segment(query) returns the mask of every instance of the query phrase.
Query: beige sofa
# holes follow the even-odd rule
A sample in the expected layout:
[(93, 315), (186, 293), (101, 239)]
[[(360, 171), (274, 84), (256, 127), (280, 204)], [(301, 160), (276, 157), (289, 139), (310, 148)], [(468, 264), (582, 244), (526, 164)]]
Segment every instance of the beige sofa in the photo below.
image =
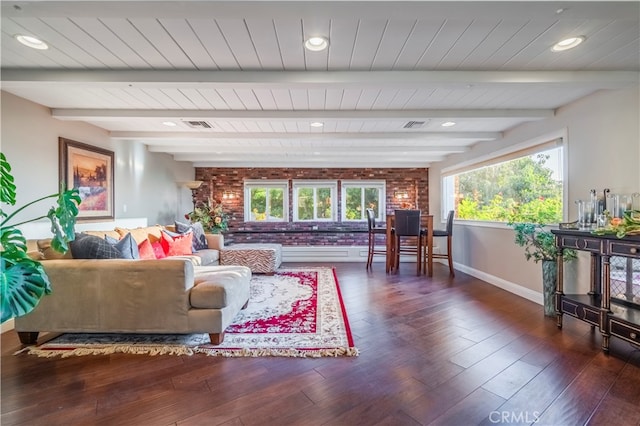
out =
[[(205, 256), (182, 256), (148, 260), (110, 259), (75, 259), (67, 257), (54, 259), (47, 240), (37, 241), (43, 266), (51, 282), (52, 294), (45, 296), (31, 313), (15, 319), (15, 328), (23, 344), (35, 343), (40, 332), (137, 333), (179, 334), (196, 333), (208, 333), (213, 344), (220, 344), (224, 338), (224, 331), (240, 310), (248, 305), (251, 270), (244, 266), (231, 266), (209, 265), (202, 265), (204, 259), (215, 257), (210, 253)], [(207, 250), (218, 251), (221, 238), (213, 236), (209, 242), (215, 246)]]

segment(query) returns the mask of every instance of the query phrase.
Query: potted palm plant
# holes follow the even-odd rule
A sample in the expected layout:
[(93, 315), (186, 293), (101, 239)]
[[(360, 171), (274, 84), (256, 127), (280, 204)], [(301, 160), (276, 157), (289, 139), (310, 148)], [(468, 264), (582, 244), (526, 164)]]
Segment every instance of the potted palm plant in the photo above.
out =
[[(69, 249), (68, 244), (75, 236), (75, 222), (81, 200), (77, 189), (65, 190), (61, 187), (59, 192), (35, 200), (28, 203), (9, 214), (0, 208), (0, 255), (1, 269), (0, 296), (1, 322), (27, 314), (36, 307), (42, 297), (51, 292), (49, 279), (41, 263), (28, 255), (26, 240), (22, 233), (17, 227), (23, 224), (46, 218), (50, 219), (53, 236), (51, 245), (55, 250), (64, 253)], [(14, 206), (16, 202), (16, 188), (11, 171), (11, 167), (4, 154), (0, 152), (0, 203)], [(28, 207), (50, 199), (57, 199), (57, 206), (51, 207), (45, 215), (18, 222), (12, 222), (16, 215)]]
[[(532, 258), (535, 263), (542, 262), (544, 306), (544, 312), (546, 316), (553, 316), (555, 313), (554, 297), (557, 283), (557, 258), (559, 251), (555, 243), (555, 238), (553, 234), (546, 229), (546, 225), (541, 223), (510, 223), (515, 232), (515, 243), (525, 248), (525, 258), (530, 261)], [(576, 250), (564, 249), (563, 254), (564, 260), (572, 260), (577, 257)]]

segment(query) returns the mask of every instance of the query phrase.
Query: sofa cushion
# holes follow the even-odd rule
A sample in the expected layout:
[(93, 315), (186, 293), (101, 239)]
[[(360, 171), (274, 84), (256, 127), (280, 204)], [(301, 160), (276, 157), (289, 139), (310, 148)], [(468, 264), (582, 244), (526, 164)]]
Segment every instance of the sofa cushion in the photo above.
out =
[(250, 269), (242, 266), (224, 267), (214, 267), (199, 267), (194, 272), (194, 286), (190, 292), (190, 303), (193, 308), (204, 309), (221, 309), (235, 303), (242, 305), (249, 299), (249, 284), (251, 277)]
[(187, 224), (176, 221), (174, 224), (176, 232), (183, 234), (189, 232), (189, 231), (193, 232), (193, 242), (192, 247), (194, 252), (208, 248), (204, 230), (202, 224), (198, 222), (191, 224)]
[(27, 256), (32, 260), (36, 261), (40, 261), (45, 260), (44, 254), (38, 250), (33, 250), (31, 251), (27, 251)]
[(116, 248), (103, 238), (92, 235), (82, 234), (76, 234), (76, 239), (70, 243), (70, 247), (73, 258), (78, 259), (122, 259), (123, 257), (122, 253)]
[(114, 229), (115, 230), (85, 230), (81, 232), (84, 234), (97, 236), (101, 238), (105, 238), (108, 236), (117, 240), (121, 239), (121, 235)]
[(182, 259), (190, 261), (194, 266), (213, 266), (218, 265), (220, 251), (212, 249), (207, 249), (205, 250), (201, 250), (195, 253), (187, 255), (176, 255), (166, 258), (169, 259)]
[(38, 250), (42, 253), (45, 260), (64, 259), (72, 259), (73, 257), (70, 250), (63, 254), (55, 250), (51, 245), (52, 238), (44, 239), (37, 240), (37, 244)]
[(120, 238), (124, 237), (127, 233), (131, 233), (137, 244), (142, 243), (146, 238), (152, 243), (159, 241), (162, 233), (163, 227), (159, 225), (155, 225), (153, 226), (142, 227), (134, 228), (124, 228), (116, 227), (115, 229), (120, 236)]
[(205, 250), (200, 250), (192, 255), (201, 259), (199, 265), (214, 265), (218, 264), (220, 256), (220, 251), (213, 249), (203, 249)]
[(203, 266), (201, 257), (196, 254), (189, 254), (187, 255), (176, 255), (168, 257), (165, 258), (168, 260), (177, 260), (175, 259), (189, 261), (194, 267), (198, 266)]
[(131, 234), (132, 233), (127, 233), (124, 237), (118, 240), (109, 236), (105, 236), (105, 240), (121, 252), (123, 258), (128, 259), (138, 259), (140, 258), (138, 246)]

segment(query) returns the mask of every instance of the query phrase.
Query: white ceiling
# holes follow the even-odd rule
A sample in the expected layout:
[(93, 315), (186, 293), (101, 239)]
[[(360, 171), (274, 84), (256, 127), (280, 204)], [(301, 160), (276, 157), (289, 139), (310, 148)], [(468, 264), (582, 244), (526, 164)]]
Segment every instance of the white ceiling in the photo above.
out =
[[(484, 141), (498, 139), (505, 131), (522, 123), (553, 116), (556, 109), (600, 89), (614, 89), (638, 85), (640, 66), (640, 1), (539, 2), (377, 1), (108, 1), (2, 1), (2, 89), (51, 108), (56, 119), (84, 121), (108, 130), (116, 140), (144, 142), (151, 151), (168, 153), (195, 166), (250, 167), (426, 167)], [(549, 47), (558, 40), (575, 35), (586, 35), (586, 41), (574, 50), (554, 54)], [(322, 34), (330, 39), (329, 49), (311, 53), (302, 47), (305, 37)], [(24, 47), (14, 39), (15, 34), (38, 36), (51, 46), (45, 52)], [(192, 128), (186, 121), (207, 122), (212, 128)], [(409, 121), (424, 122), (420, 127), (404, 128)], [(168, 119), (178, 123), (173, 129), (161, 124)], [(312, 121), (324, 122), (322, 129), (309, 126)], [(456, 121), (455, 127), (441, 127), (444, 121)]]

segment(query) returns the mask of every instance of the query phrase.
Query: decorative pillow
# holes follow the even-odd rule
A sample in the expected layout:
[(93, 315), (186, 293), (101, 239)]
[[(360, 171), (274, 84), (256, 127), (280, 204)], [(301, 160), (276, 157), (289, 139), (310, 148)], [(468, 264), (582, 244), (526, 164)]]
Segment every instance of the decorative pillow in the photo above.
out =
[(97, 236), (103, 238), (107, 236), (111, 237), (119, 241), (122, 237), (117, 231), (113, 230), (84, 230), (83, 229), (82, 234), (91, 235)]
[(76, 239), (70, 243), (70, 248), (74, 259), (122, 259), (123, 257), (122, 253), (116, 248), (104, 239), (93, 235), (80, 234), (76, 234)]
[(182, 234), (186, 233), (190, 231), (193, 232), (193, 252), (200, 250), (207, 249), (208, 247), (206, 239), (204, 230), (202, 224), (198, 222), (191, 224), (187, 224), (176, 221), (174, 224), (177, 232)]
[(160, 242), (165, 252), (166, 256), (171, 256), (188, 255), (192, 254), (193, 233), (191, 232), (175, 236), (171, 236), (168, 231), (163, 231)]
[[(143, 242), (138, 245), (139, 257), (141, 259), (156, 259), (156, 257), (153, 246), (147, 238)], [(162, 249), (161, 244), (157, 243), (158, 244), (164, 256), (164, 252)]]
[(133, 228), (124, 228), (116, 227), (115, 229), (120, 236), (120, 238), (124, 237), (127, 233), (131, 233), (137, 244), (142, 243), (145, 239), (149, 239), (150, 243), (156, 242), (160, 240), (162, 230), (162, 226), (158, 225), (143, 227)]
[(105, 240), (119, 250), (122, 254), (123, 258), (128, 259), (140, 259), (138, 246), (131, 233), (127, 233), (125, 236), (118, 240), (107, 235), (105, 235)]
[(162, 245), (160, 241), (156, 242), (150, 243), (156, 259), (161, 259), (166, 257), (166, 254)]

